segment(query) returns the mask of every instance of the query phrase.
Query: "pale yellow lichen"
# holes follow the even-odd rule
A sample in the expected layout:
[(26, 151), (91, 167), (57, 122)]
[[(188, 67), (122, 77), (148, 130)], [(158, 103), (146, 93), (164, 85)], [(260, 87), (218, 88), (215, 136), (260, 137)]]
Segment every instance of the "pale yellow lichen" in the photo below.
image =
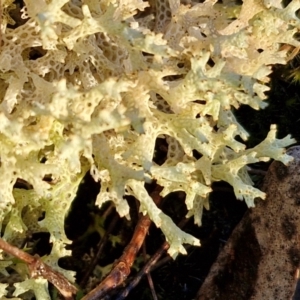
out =
[[(246, 149), (241, 140), (247, 140), (248, 134), (234, 117), (231, 108), (238, 109), (240, 105), (248, 105), (255, 109), (264, 108), (272, 64), (287, 62), (287, 51), (281, 48), (282, 42), (298, 47), (300, 42), (294, 37), (300, 26), (296, 13), (300, 7), (299, 1), (294, 0), (284, 8), (279, 0), (245, 0), (242, 5), (229, 0), (220, 5), (214, 0), (197, 3), (174, 0), (129, 1), (61, 0), (57, 1), (27, 0), (20, 14), (24, 20), (14, 28), (7, 28), (9, 10), (13, 1), (2, 1), (2, 11), (6, 12), (2, 24), (2, 43), (0, 51), (0, 158), (0, 224), (9, 243), (24, 236), (25, 232), (48, 231), (54, 244), (51, 254), (44, 260), (72, 280), (74, 273), (61, 270), (57, 263), (59, 257), (69, 254), (64, 245), (69, 242), (64, 232), (64, 218), (76, 193), (80, 181), (88, 170), (102, 186), (96, 202), (100, 207), (105, 201), (112, 201), (120, 215), (129, 217), (129, 205), (123, 196), (132, 194), (140, 201), (142, 214), (147, 214), (163, 232), (171, 246), (169, 252), (174, 258), (179, 252), (184, 253), (183, 243), (199, 245), (198, 240), (180, 230), (154, 203), (143, 184), (155, 180), (163, 187), (163, 197), (174, 191), (185, 191), (189, 217), (194, 216), (195, 223), (200, 224), (203, 206), (207, 208), (212, 181), (224, 180), (232, 184), (237, 197), (244, 198), (249, 206), (253, 205), (255, 196), (265, 197), (263, 193), (253, 187), (246, 169), (247, 164), (272, 158), (287, 164), (290, 160), (283, 149), (295, 141), (289, 137), (281, 140), (275, 139), (276, 129), (273, 125), (269, 134), (263, 142), (252, 149)], [(16, 296), (30, 289), (35, 291), (37, 298), (47, 299), (46, 284), (42, 279), (32, 279), (16, 285)], [(157, 138), (165, 138), (168, 145), (166, 161), (159, 167), (153, 160)], [(13, 187), (19, 177), (33, 186), (32, 190), (23, 192)], [(42, 179), (49, 174), (55, 179), (51, 185)], [(195, 149), (201, 156), (198, 160), (192, 156)], [(46, 216), (41, 222), (37, 221), (43, 212)], [(4, 286), (0, 285), (1, 296), (5, 295)]]

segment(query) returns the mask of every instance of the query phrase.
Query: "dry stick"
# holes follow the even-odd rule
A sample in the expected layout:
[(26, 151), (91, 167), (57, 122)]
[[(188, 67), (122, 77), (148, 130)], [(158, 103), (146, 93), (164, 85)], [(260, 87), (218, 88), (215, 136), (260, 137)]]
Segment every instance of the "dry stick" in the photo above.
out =
[[(128, 244), (119, 260), (115, 263), (112, 270), (106, 278), (94, 289), (85, 296), (80, 300), (94, 300), (103, 298), (109, 291), (115, 288), (123, 283), (130, 273), (130, 269), (140, 248), (142, 245), (148, 231), (151, 222), (150, 218), (146, 215), (141, 217), (138, 222), (135, 229), (133, 236), (129, 244)], [(151, 194), (152, 198), (156, 204), (161, 201), (161, 197), (159, 194), (161, 190), (161, 187), (157, 186)]]
[(0, 248), (6, 252), (14, 256), (27, 263), (30, 273), (30, 277), (35, 278), (41, 276), (46, 279), (54, 285), (65, 298), (65, 299), (69, 300), (73, 299), (72, 295), (77, 293), (77, 288), (70, 283), (64, 276), (50, 267), (40, 260), (38, 256), (33, 256), (8, 243), (1, 238), (0, 239)]
[(151, 273), (148, 273), (146, 274), (148, 281), (151, 291), (153, 299), (154, 300), (158, 300), (155, 290), (152, 278), (150, 274)]
[(134, 234), (130, 243), (125, 249), (124, 253), (114, 266), (112, 270), (108, 276), (94, 289), (81, 299), (84, 300), (90, 300), (101, 299), (107, 292), (116, 287), (120, 285), (126, 279), (130, 272), (130, 268), (134, 261), (136, 255), (141, 246), (150, 225), (151, 221), (147, 216), (143, 216), (139, 221), (136, 227)]
[[(153, 300), (158, 300), (155, 289), (153, 281), (150, 273), (146, 273), (147, 278), (148, 282), (152, 295)], [(146, 249), (146, 245), (147, 244), (143, 243), (143, 255), (146, 262), (146, 254), (147, 256)]]
[[(158, 267), (173, 259), (170, 256), (166, 257), (158, 262), (158, 261), (165, 252), (169, 249), (169, 245), (168, 242), (164, 242), (160, 248), (156, 252), (148, 261), (135, 277), (127, 286), (116, 298), (116, 300), (122, 300), (126, 298), (132, 289), (133, 289), (138, 285), (142, 278), (145, 274), (147, 275), (152, 271)], [(183, 228), (189, 220), (190, 219), (183, 219), (178, 225), (179, 228)], [(189, 248), (188, 245), (187, 248)]]
[(163, 244), (157, 252), (152, 256), (144, 267), (140, 270), (136, 276), (121, 293), (117, 296), (116, 300), (122, 300), (126, 298), (131, 290), (133, 289), (137, 286), (144, 275), (149, 273), (152, 268), (169, 247), (169, 243), (165, 242)]

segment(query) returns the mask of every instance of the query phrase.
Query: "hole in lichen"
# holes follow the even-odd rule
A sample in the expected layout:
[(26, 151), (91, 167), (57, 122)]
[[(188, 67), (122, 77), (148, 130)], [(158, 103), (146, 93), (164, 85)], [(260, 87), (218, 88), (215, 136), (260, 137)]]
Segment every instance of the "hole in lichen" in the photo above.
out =
[(43, 181), (50, 183), (53, 183), (54, 181), (54, 177), (53, 179), (52, 174), (47, 174), (43, 177)]
[(23, 179), (19, 178), (18, 177), (13, 187), (14, 188), (29, 190), (33, 188), (33, 186), (27, 181)]
[(160, 14), (158, 18), (160, 21), (163, 21), (165, 18), (164, 14)]
[(192, 102), (197, 103), (202, 105), (205, 105), (206, 103), (206, 101), (204, 100), (196, 100)]
[(185, 200), (186, 195), (183, 191), (179, 191), (177, 192), (173, 192), (167, 195), (164, 199), (161, 206), (161, 210), (167, 215), (172, 216), (172, 219), (177, 225), (181, 219), (186, 215), (187, 211)]
[(153, 57), (155, 56), (151, 53), (146, 52), (142, 51), (142, 55), (145, 56), (149, 56)]
[[(38, 221), (41, 221), (45, 219), (46, 214), (43, 210), (43, 212), (41, 212), (40, 217), (39, 215)], [(51, 200), (51, 199), (50, 198), (50, 200)]]
[(107, 57), (109, 57), (110, 53), (107, 49), (104, 49), (103, 51), (103, 55)]
[(40, 47), (32, 47), (26, 48), (22, 51), (22, 55), (23, 59), (34, 60), (38, 59), (39, 58), (44, 56), (47, 52), (47, 51), (43, 49), (43, 48), (39, 46)]
[(108, 47), (111, 45), (106, 41), (102, 41), (102, 46), (104, 47)]
[(210, 67), (212, 67), (216, 64), (215, 63), (210, 57), (207, 63)]
[(160, 95), (156, 93), (155, 96), (156, 97), (152, 99), (154, 104), (158, 110), (163, 112), (166, 113), (171, 114), (173, 113), (170, 106), (169, 106), (168, 102), (164, 100), (164, 98)]
[[(7, 28), (14, 29), (26, 23), (29, 19), (29, 18), (26, 19), (22, 18), (22, 14), (23, 14), (22, 10), (24, 7), (24, 1), (18, 0), (20, 1), (12, 1), (10, 2), (14, 2), (15, 8), (12, 7), (14, 6), (10, 6), (8, 11), (5, 12), (9, 15), (9, 17), (12, 19), (8, 21)], [(12, 8), (14, 9), (9, 9)]]
[(183, 77), (183, 75), (179, 75), (175, 74), (177, 75), (169, 75), (162, 78), (164, 82), (165, 81), (176, 81), (174, 80), (182, 79)]
[[(73, 201), (68, 214), (65, 220), (65, 230), (66, 234), (69, 239), (73, 239), (79, 236), (85, 232), (90, 224), (91, 220), (91, 208), (94, 206), (96, 198), (100, 190), (100, 184), (94, 180), (89, 171), (84, 177), (78, 188), (77, 194)], [(69, 227), (71, 223), (74, 226)]]
[[(298, 41), (300, 41), (300, 33), (298, 32), (296, 32), (293, 36), (294, 39)], [(285, 45), (284, 43), (283, 45)]]
[(155, 145), (155, 149), (154, 154), (153, 161), (160, 166), (161, 165), (165, 162), (167, 158), (168, 146), (168, 145), (165, 138), (161, 137), (160, 137), (156, 139)]
[(48, 160), (47, 159), (46, 157), (42, 157), (40, 160), (40, 163), (44, 163)]
[(33, 255), (37, 254), (38, 255), (41, 257), (47, 255), (49, 255), (51, 252), (53, 244), (49, 242), (50, 238), (50, 233), (46, 232), (40, 232), (36, 233), (33, 233), (30, 240), (30, 244), (31, 246), (29, 252)]
[(23, 32), (24, 33), (21, 33), (20, 37), (23, 41), (24, 38), (24, 40), (28, 38), (28, 33), (27, 32)]
[(197, 159), (197, 160), (201, 158), (202, 156), (203, 155), (196, 150), (191, 151), (193, 152), (193, 157)]
[(37, 125), (37, 121), (35, 120), (31, 121), (28, 125), (29, 126), (33, 126)]

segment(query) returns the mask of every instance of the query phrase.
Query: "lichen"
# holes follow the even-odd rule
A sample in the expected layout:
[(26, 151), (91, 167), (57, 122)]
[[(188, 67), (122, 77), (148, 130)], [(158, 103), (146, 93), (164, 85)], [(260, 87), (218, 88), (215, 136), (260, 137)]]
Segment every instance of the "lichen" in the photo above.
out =
[[(300, 26), (296, 13), (300, 6), (298, 1), (294, 0), (285, 8), (279, 0), (267, 1), (245, 0), (242, 5), (229, 0), (222, 5), (213, 0), (198, 3), (162, 0), (145, 2), (140, 0), (122, 1), (65, 0), (61, 1), (27, 0), (19, 15), (24, 19), (13, 27), (6, 25), (12, 23), (8, 13), (13, 1), (2, 1), (2, 45), (0, 51), (0, 158), (0, 219), (5, 239), (12, 243), (26, 232), (48, 231), (53, 245), (52, 252), (44, 260), (73, 281), (75, 275), (58, 267), (57, 260), (68, 253), (64, 246), (69, 242), (64, 232), (63, 220), (74, 198), (79, 184), (85, 173), (89, 171), (95, 180), (102, 184), (96, 203), (100, 206), (107, 201), (112, 201), (120, 215), (129, 217), (129, 207), (123, 196), (134, 195), (140, 202), (140, 212), (148, 215), (163, 232), (170, 245), (169, 253), (174, 257), (179, 253), (185, 253), (184, 244), (200, 245), (199, 241), (181, 230), (154, 203), (144, 187), (145, 182), (157, 181), (163, 188), (161, 194), (165, 196), (174, 191), (183, 191), (186, 195), (187, 215), (200, 225), (203, 206), (208, 207), (208, 198), (213, 181), (225, 180), (233, 186), (237, 198), (245, 200), (252, 207), (256, 197), (264, 198), (264, 194), (253, 186), (245, 168), (249, 164), (272, 158), (287, 164), (290, 160), (283, 149), (295, 142), (289, 136), (281, 140), (276, 140), (276, 127), (272, 126), (269, 134), (263, 142), (249, 150), (243, 143), (249, 136), (231, 112), (231, 108), (238, 109), (240, 105), (248, 105), (255, 109), (264, 108), (269, 79), (273, 64), (285, 64), (288, 58), (288, 51), (280, 47), (283, 43), (300, 47), (295, 35)], [(46, 284), (37, 278), (16, 285), (15, 296), (31, 288), (38, 297)], [(157, 138), (165, 138), (168, 145), (167, 160), (158, 166), (153, 160)], [(27, 181), (33, 188), (28, 191), (17, 190), (14, 186), (18, 178)], [(45, 218), (38, 222), (40, 213), (45, 213)], [(200, 158), (194, 158), (193, 151), (198, 151)], [(0, 297), (6, 294), (1, 284)], [(34, 217), (29, 222), (30, 211)], [(28, 214), (21, 214), (25, 207)]]

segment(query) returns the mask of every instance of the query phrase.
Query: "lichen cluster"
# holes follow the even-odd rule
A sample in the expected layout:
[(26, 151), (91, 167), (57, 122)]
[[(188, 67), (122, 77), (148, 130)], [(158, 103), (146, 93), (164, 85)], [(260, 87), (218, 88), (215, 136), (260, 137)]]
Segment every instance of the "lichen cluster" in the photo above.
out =
[[(149, 215), (155, 224), (162, 229), (170, 246), (169, 252), (174, 258), (180, 252), (185, 254), (184, 243), (200, 245), (197, 239), (181, 230), (156, 206), (144, 187), (145, 182), (155, 181), (163, 187), (162, 196), (175, 191), (185, 191), (188, 215), (200, 226), (203, 206), (207, 207), (211, 182), (223, 180), (231, 184), (238, 199), (243, 199), (252, 207), (256, 197), (264, 198), (264, 193), (254, 188), (246, 169), (246, 165), (271, 158), (287, 163), (291, 160), (283, 148), (295, 142), (289, 136), (281, 140), (276, 139), (276, 126), (272, 126), (269, 134), (262, 143), (249, 150), (239, 141), (247, 139), (247, 133), (237, 121), (231, 111), (231, 107), (237, 108), (241, 105), (249, 105), (255, 109), (264, 108), (272, 64), (285, 64), (289, 54), (282, 44), (300, 47), (295, 35), (300, 27), (300, 22), (296, 14), (300, 4), (299, 0), (294, 0), (285, 8), (280, 0), (245, 0), (242, 5), (226, 0), (221, 4), (211, 0), (202, 3), (174, 0), (151, 0), (147, 2), (140, 0), (24, 0), (24, 8), (10, 0), (2, 0), (2, 42), (0, 52), (0, 219), (4, 239), (14, 244), (29, 233), (49, 231), (53, 245), (51, 254), (43, 260), (73, 281), (73, 273), (60, 268), (57, 264), (59, 258), (71, 253), (64, 248), (69, 241), (64, 232), (64, 220), (81, 180), (86, 172), (90, 172), (95, 180), (102, 184), (96, 203), (100, 206), (107, 201), (113, 201), (120, 216), (129, 217), (129, 207), (123, 195), (132, 195), (139, 200), (141, 212)], [(24, 279), (18, 284), (14, 296), (31, 289), (39, 300), (47, 298), (47, 283), (43, 280)], [(168, 147), (166, 160), (160, 166), (153, 161), (157, 137), (166, 139)], [(33, 188), (28, 190), (14, 188), (18, 179), (26, 180)], [(13, 262), (8, 260), (1, 263), (0, 271), (6, 275), (6, 267)], [(6, 296), (6, 285), (1, 284), (0, 296)]]

